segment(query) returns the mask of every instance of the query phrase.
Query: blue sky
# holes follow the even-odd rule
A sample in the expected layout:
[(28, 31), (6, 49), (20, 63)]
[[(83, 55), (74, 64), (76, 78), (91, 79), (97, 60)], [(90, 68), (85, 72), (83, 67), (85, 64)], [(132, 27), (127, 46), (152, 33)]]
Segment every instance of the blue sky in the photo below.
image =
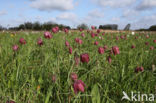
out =
[(117, 24), (119, 25), (119, 29), (123, 29), (126, 24), (129, 23), (131, 24), (131, 28), (134, 29), (143, 28), (147, 28), (152, 25), (156, 24), (156, 0), (1, 0), (0, 7), (0, 25), (7, 27), (17, 26), (22, 23), (29, 21), (33, 22), (38, 21), (42, 23), (52, 21), (50, 22), (55, 22), (61, 24), (69, 25), (73, 27), (75, 27), (80, 24), (85, 22), (88, 26), (92, 25), (99, 26), (97, 25), (110, 24)]

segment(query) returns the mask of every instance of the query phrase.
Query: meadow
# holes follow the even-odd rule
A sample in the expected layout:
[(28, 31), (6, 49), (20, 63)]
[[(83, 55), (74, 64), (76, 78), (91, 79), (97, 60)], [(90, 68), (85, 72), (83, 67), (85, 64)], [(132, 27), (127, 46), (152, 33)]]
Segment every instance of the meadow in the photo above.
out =
[(51, 31), (34, 33), (30, 32), (17, 32), (13, 33), (9, 32), (1, 32), (0, 35), (0, 103), (132, 103), (131, 101), (125, 100), (120, 100), (123, 96), (123, 90), (130, 96), (131, 91), (138, 93), (151, 93), (156, 94), (156, 67), (155, 69), (156, 61), (156, 34), (144, 33), (134, 33), (129, 32), (117, 33), (105, 33), (99, 30), (89, 31), (83, 30), (72, 32), (65, 29), (64, 31), (54, 30)]

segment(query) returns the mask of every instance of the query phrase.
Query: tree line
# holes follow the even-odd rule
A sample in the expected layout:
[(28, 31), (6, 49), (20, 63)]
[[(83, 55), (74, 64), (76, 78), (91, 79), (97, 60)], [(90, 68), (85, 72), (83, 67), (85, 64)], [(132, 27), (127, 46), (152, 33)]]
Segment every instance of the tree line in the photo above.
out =
[[(36, 31), (41, 30), (51, 30), (52, 28), (58, 26), (56, 27), (60, 27), (58, 28), (62, 30), (64, 28), (71, 29), (70, 26), (67, 26), (62, 24), (58, 24), (51, 22), (46, 22), (42, 24), (39, 22), (33, 22), (35, 23), (30, 22), (26, 22), (22, 24), (20, 24), (20, 25), (16, 27), (11, 27), (7, 29), (10, 30), (38, 30)], [(4, 28), (1, 26), (0, 25), (0, 30), (4, 30), (7, 28)]]
[[(37, 21), (38, 22), (31, 23), (33, 22), (26, 22), (22, 24), (18, 25), (20, 26), (15, 27), (5, 28), (1, 26), (0, 27), (0, 31), (3, 30), (38, 30), (36, 31), (41, 30), (51, 30), (52, 28), (57, 26), (61, 30), (65, 28), (69, 29), (73, 29), (74, 28), (69, 27), (71, 26), (62, 25), (64, 24), (59, 24), (51, 22), (46, 22), (42, 24), (41, 23)], [(109, 24), (105, 25), (99, 25), (99, 27), (97, 27), (95, 26), (96, 29), (111, 30), (118, 30), (118, 25), (116, 24)], [(137, 31), (156, 31), (156, 25), (153, 25), (151, 26), (147, 29), (137, 29)], [(85, 30), (89, 29), (88, 25), (83, 23), (77, 26), (78, 27), (74, 29), (77, 29), (85, 29), (83, 30), (87, 29)]]

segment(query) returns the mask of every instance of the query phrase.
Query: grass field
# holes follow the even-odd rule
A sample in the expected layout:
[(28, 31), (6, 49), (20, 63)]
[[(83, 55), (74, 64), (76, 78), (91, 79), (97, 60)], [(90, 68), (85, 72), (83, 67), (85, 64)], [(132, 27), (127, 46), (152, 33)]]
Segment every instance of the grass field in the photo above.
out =
[[(27, 32), (19, 32), (15, 34), (7, 32), (0, 33), (0, 103), (5, 103), (8, 101), (13, 101), (16, 103), (133, 103), (127, 100), (120, 101), (123, 96), (123, 90), (130, 96), (131, 91), (138, 93), (151, 93), (156, 94), (156, 73), (155, 69), (156, 61), (156, 42), (153, 40), (156, 40), (156, 34), (147, 34), (137, 33), (133, 35), (129, 33), (107, 33), (103, 34), (102, 32), (98, 33), (94, 32), (98, 35), (93, 36), (85, 31), (79, 32), (66, 33), (62, 32), (52, 33), (52, 38), (45, 38), (43, 32), (35, 33), (35, 34)], [(83, 53), (87, 53), (89, 57), (89, 61), (83, 63), (81, 57)], [(73, 86), (77, 80), (82, 80), (85, 85), (81, 82), (76, 84), (76, 87)], [(39, 37), (43, 44), (44, 45), (37, 45), (38, 39)], [(20, 38), (24, 38), (25, 44), (19, 42)], [(117, 51), (112, 51), (112, 47), (116, 47), (120, 48), (115, 50)], [(18, 49), (13, 49), (13, 45), (18, 45)], [(99, 48), (105, 46), (104, 53)], [(70, 74), (74, 74), (75, 79), (74, 81)], [(75, 38), (80, 38), (76, 43)], [(98, 41), (97, 45), (94, 45), (95, 41)], [(139, 67), (143, 67), (143, 69), (138, 69)], [(78, 90), (76, 94), (75, 88)], [(114, 54), (117, 52), (116, 56)]]

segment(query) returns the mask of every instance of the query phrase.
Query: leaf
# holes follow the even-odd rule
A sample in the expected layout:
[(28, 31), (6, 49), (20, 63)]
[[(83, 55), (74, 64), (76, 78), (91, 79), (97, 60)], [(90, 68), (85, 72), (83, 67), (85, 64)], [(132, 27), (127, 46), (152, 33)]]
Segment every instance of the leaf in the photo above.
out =
[(99, 88), (97, 84), (95, 84), (92, 89), (91, 93), (92, 97), (92, 103), (100, 103), (100, 97)]

